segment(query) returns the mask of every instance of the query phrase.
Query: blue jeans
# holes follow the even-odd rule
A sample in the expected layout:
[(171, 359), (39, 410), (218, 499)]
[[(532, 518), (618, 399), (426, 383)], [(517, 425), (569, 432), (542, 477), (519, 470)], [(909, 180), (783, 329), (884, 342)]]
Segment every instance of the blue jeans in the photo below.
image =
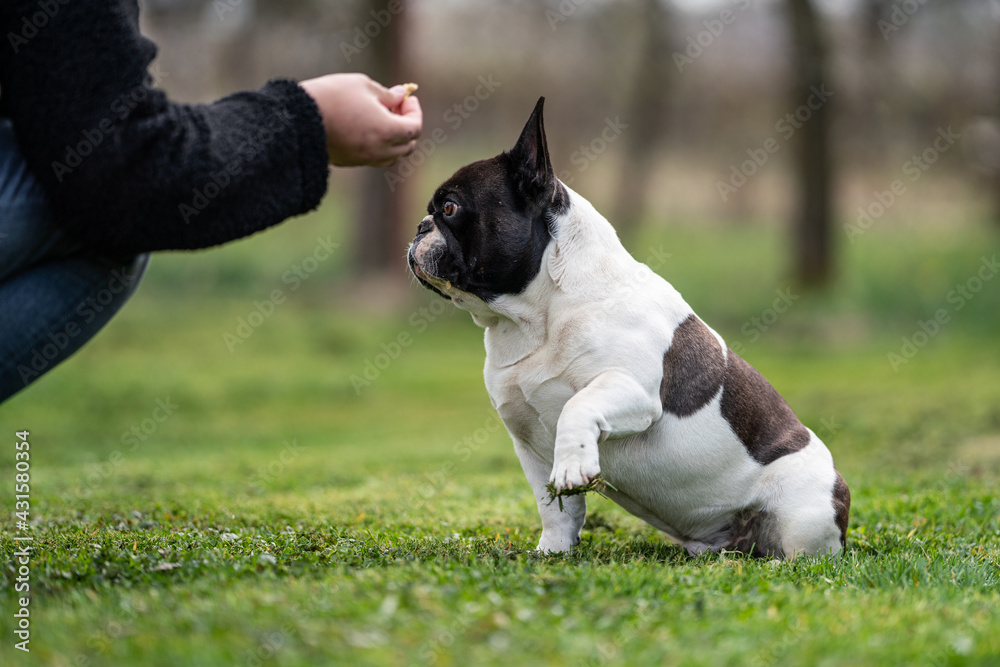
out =
[(102, 256), (85, 250), (66, 236), (56, 225), (42, 190), (25, 163), (16, 143), (10, 121), (0, 117), (0, 402), (6, 400), (78, 350), (106, 324), (134, 292), (147, 265), (149, 254), (129, 258)]

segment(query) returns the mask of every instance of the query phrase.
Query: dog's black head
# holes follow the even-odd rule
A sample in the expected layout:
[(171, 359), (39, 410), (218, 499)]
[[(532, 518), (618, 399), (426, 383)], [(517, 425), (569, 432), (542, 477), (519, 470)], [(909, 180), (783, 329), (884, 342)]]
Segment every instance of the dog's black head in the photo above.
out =
[(521, 293), (538, 274), (543, 254), (550, 240), (550, 222), (568, 207), (568, 194), (554, 175), (547, 147), (542, 116), (544, 99), (540, 97), (514, 148), (497, 156), (464, 166), (437, 189), (428, 205), (428, 214), (419, 225), (417, 234), (408, 252), (409, 267), (423, 285), (447, 298), (455, 297), (459, 291), (473, 295), (488, 303), (499, 295)]

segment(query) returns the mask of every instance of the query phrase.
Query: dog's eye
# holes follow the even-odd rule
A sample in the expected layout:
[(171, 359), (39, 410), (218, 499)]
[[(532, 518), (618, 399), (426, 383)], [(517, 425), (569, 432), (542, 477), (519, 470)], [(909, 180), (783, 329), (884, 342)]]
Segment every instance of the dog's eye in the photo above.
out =
[(458, 210), (458, 206), (455, 202), (451, 201), (446, 201), (442, 209), (443, 214), (447, 217), (451, 217), (455, 215)]

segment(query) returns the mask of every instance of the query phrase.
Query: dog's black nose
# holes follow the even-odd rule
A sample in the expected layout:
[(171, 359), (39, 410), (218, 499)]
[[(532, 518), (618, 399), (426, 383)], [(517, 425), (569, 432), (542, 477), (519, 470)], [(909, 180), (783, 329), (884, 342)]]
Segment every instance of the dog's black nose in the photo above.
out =
[(431, 231), (433, 224), (433, 220), (429, 218), (425, 218), (418, 224), (417, 233), (419, 235), (425, 234)]

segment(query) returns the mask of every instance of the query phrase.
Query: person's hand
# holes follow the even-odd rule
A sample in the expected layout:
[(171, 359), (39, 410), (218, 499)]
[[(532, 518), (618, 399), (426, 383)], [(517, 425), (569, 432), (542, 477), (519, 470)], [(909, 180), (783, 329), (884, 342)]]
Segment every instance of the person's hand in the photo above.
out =
[(339, 166), (389, 166), (399, 158), (411, 153), (414, 149), (422, 127), (422, 112), (418, 101), (414, 96), (404, 99), (405, 91), (402, 85), (388, 89), (363, 74), (331, 74), (299, 83), (316, 101), (323, 119), (331, 164)]

